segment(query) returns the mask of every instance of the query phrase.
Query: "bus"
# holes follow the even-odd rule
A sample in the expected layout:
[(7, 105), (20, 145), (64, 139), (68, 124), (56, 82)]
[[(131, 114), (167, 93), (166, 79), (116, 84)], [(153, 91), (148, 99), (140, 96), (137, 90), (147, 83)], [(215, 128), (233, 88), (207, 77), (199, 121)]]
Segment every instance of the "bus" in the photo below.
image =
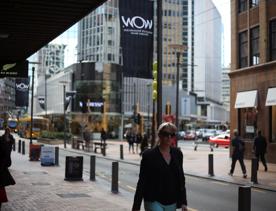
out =
[(11, 132), (17, 132), (17, 121), (18, 123), (17, 119), (13, 118), (9, 118), (7, 122), (7, 126), (10, 128)]
[[(35, 116), (34, 118), (33, 116), (33, 123), (32, 134), (32, 138), (36, 138), (40, 137), (41, 133), (41, 131), (45, 130), (49, 130), (49, 126), (50, 122), (49, 119)], [(18, 129), (18, 134), (20, 137), (29, 139), (30, 138), (31, 130), (30, 132), (31, 126), (31, 117), (25, 117), (19, 119), (18, 124), (17, 131)]]

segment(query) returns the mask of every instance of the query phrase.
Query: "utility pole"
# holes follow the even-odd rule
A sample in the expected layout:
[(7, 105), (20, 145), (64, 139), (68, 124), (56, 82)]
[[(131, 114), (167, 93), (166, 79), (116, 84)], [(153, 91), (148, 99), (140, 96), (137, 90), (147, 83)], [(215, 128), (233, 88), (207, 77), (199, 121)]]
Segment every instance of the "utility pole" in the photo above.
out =
[(157, 63), (158, 67), (157, 86), (157, 123), (158, 127), (162, 122), (162, 55), (163, 57), (162, 48), (163, 39), (162, 28), (162, 1), (164, 0), (157, 0)]
[(32, 89), (31, 96), (31, 118), (30, 133), (30, 144), (32, 144), (32, 140), (33, 126), (33, 108), (34, 92), (34, 75), (35, 67), (32, 67), (32, 87), (31, 91)]

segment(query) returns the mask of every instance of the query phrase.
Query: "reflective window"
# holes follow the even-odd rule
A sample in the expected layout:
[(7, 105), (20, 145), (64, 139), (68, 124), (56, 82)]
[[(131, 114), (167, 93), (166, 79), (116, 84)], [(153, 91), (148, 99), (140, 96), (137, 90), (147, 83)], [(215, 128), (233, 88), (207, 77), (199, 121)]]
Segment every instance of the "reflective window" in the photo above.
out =
[(242, 31), (239, 35), (239, 66), (240, 68), (245, 67), (249, 66), (248, 65), (248, 44), (247, 35), (247, 31), (243, 32)]
[(253, 140), (253, 139), (256, 135), (257, 127), (257, 109), (253, 108), (243, 108), (239, 109), (239, 128), (240, 136), (243, 138), (247, 138)]
[(270, 53), (270, 60), (276, 60), (276, 20), (274, 20), (270, 22), (270, 47), (269, 45)]
[(250, 0), (250, 8), (254, 7), (259, 6), (259, 0)]
[(251, 56), (250, 59), (250, 63), (251, 65), (255, 65), (259, 64), (259, 55), (260, 57), (259, 52), (259, 27), (254, 27), (256, 28), (251, 29), (250, 34), (250, 44), (251, 44), (250, 48), (250, 52)]
[(247, 10), (247, 0), (239, 0), (238, 10), (239, 12), (240, 13)]

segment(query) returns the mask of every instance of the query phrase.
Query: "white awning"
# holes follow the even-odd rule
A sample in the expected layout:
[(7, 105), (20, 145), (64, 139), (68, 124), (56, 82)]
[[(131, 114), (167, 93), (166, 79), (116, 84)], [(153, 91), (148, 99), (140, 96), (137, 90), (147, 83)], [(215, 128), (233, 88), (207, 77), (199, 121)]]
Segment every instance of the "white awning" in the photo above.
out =
[(237, 95), (235, 104), (235, 108), (245, 108), (256, 107), (257, 105), (257, 90), (251, 90), (253, 91), (238, 92)]
[(266, 104), (264, 105), (268, 106), (271, 106), (276, 105), (276, 87), (272, 88), (269, 88), (267, 93)]

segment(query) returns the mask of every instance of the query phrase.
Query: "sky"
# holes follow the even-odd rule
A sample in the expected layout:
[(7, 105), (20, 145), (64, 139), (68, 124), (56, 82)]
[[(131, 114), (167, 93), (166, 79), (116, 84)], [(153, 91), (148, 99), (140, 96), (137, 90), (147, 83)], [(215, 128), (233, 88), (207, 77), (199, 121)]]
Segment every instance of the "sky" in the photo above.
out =
[[(231, 61), (230, 55), (231, 55), (230, 49), (231, 49), (230, 35), (231, 37), (230, 24), (230, 0), (212, 0), (221, 15), (224, 33), (223, 38), (223, 56), (222, 54), (223, 60), (222, 65), (228, 67)], [(77, 38), (76, 40), (77, 32), (77, 24), (76, 24), (72, 27), (65, 33), (53, 40), (51, 43), (55, 43), (59, 44), (62, 43), (67, 45), (66, 49), (65, 50), (65, 67), (66, 67), (71, 64), (77, 62), (77, 49), (76, 51), (77, 43)]]
[(231, 60), (231, 51), (230, 53), (231, 47), (231, 28), (230, 9), (230, 0), (212, 0), (215, 5), (220, 13), (221, 15), (224, 31), (223, 43), (224, 49), (223, 65), (227, 67), (230, 64)]

